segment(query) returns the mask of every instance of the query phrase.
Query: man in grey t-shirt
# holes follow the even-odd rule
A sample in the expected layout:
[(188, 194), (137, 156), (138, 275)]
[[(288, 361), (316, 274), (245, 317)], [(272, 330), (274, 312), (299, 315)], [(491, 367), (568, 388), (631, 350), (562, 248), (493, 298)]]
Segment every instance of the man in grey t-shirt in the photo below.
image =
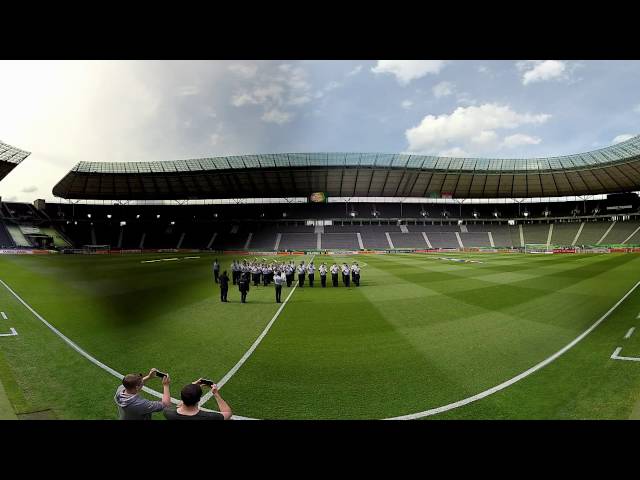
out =
[(166, 407), (171, 406), (171, 398), (169, 388), (170, 381), (168, 373), (162, 378), (163, 390), (163, 396), (161, 401), (151, 401), (144, 398), (139, 395), (145, 383), (156, 375), (156, 369), (152, 368), (147, 376), (142, 376), (142, 374), (129, 374), (124, 377), (121, 386), (119, 386), (115, 393), (114, 400), (118, 408), (119, 420), (150, 420), (152, 413), (161, 411)]

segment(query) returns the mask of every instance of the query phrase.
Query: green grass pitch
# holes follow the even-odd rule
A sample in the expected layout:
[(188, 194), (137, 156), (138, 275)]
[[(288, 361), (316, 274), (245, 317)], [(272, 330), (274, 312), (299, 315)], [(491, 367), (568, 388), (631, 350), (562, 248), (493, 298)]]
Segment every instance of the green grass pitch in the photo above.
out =
[[(412, 414), (456, 402), (494, 387), (548, 358), (590, 327), (640, 280), (640, 256), (629, 254), (589, 255), (491, 255), (453, 254), (431, 255), (357, 255), (363, 267), (361, 287), (321, 289), (317, 272), (315, 288), (297, 288), (257, 350), (220, 391), (238, 415), (263, 419), (379, 419)], [(172, 395), (178, 399), (181, 386), (201, 376), (219, 380), (235, 365), (277, 312), (272, 286), (251, 288), (247, 305), (240, 304), (237, 287), (230, 286), (229, 304), (221, 304), (211, 268), (214, 256), (200, 253), (198, 259), (185, 259), (183, 254), (106, 256), (0, 256), (0, 277), (44, 318), (97, 359), (122, 373), (147, 371), (151, 366), (171, 373)], [(611, 355), (618, 346), (624, 356), (640, 357), (640, 331), (624, 339), (631, 326), (640, 328), (640, 287), (593, 332), (557, 360), (520, 381), (484, 399), (426, 418), (433, 419), (623, 419), (638, 416), (640, 393), (640, 362), (612, 360)], [(120, 381), (75, 352), (0, 285), (0, 308), (9, 319), (0, 319), (0, 334), (14, 327), (20, 335), (0, 338), (0, 413), (23, 415), (45, 411), (51, 419), (112, 419), (117, 416), (112, 396)], [(472, 258), (483, 263), (453, 262), (438, 257)], [(174, 256), (181, 260), (147, 263), (141, 261)], [(226, 270), (234, 256), (218, 256)], [(345, 257), (322, 257), (328, 261), (352, 261)], [(159, 391), (159, 379), (148, 385)], [(291, 289), (283, 288), (283, 300)], [(205, 406), (215, 408), (214, 400)]]

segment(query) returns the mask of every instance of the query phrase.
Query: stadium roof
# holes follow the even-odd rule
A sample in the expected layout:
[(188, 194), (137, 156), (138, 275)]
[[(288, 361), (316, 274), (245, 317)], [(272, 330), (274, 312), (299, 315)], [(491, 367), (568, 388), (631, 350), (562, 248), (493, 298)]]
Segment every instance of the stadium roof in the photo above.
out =
[(557, 157), (522, 159), (455, 158), (402, 154), (364, 153), (291, 153), (221, 157), (159, 162), (80, 162), (53, 188), (53, 195), (69, 199), (136, 200), (280, 197), (305, 197), (314, 192), (326, 192), (328, 196), (427, 197), (451, 196), (455, 198), (508, 198), (589, 195), (640, 190), (640, 135), (627, 141), (591, 152)]
[(0, 141), (0, 180), (7, 176), (15, 167), (30, 155), (31, 153), (11, 146)]

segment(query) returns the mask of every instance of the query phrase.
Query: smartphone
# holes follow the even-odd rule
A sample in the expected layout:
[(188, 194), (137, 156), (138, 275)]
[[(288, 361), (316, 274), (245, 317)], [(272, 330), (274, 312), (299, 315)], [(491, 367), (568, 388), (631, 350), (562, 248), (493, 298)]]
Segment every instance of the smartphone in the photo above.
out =
[(160, 371), (156, 370), (155, 375), (158, 377), (163, 378), (167, 376), (167, 374)]
[(210, 386), (208, 387), (212, 387), (214, 384), (214, 382), (210, 380), (205, 379), (201, 379), (200, 382), (200, 384)]

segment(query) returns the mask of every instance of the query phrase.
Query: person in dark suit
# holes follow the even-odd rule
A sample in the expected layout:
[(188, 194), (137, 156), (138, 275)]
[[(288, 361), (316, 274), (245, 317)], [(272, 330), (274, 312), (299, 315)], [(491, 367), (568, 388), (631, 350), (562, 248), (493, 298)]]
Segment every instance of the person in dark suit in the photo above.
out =
[(227, 298), (228, 288), (229, 278), (227, 274), (227, 270), (223, 271), (222, 275), (218, 277), (219, 285), (220, 283), (220, 288), (221, 302), (228, 302)]
[(248, 292), (250, 288), (250, 282), (247, 273), (243, 273), (240, 278), (238, 285), (239, 285), (239, 290), (241, 294), (241, 303), (246, 303), (246, 299)]

